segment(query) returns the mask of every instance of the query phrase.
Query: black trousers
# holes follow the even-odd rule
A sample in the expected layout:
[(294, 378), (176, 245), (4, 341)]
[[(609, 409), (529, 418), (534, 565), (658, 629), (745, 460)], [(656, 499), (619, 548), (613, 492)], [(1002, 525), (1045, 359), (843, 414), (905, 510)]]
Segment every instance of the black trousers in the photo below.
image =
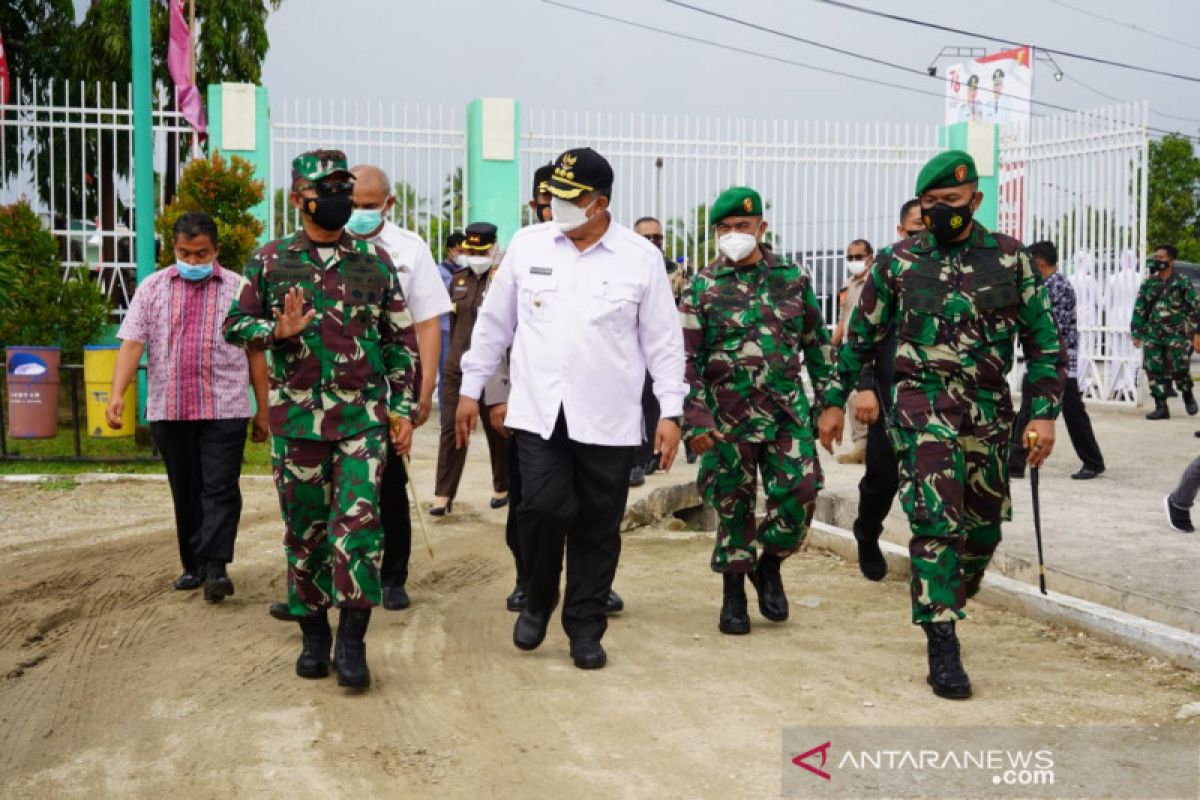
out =
[(661, 409), (653, 390), (651, 377), (647, 371), (642, 394), (642, 408), (644, 420), (644, 428), (645, 442), (637, 451), (634, 464), (646, 464), (654, 454), (654, 447), (657, 428), (660, 417)]
[[(1076, 378), (1067, 378), (1062, 397), (1062, 414), (1073, 448), (1084, 467), (1099, 471), (1105, 470), (1105, 462), (1097, 442)], [(1023, 386), (1021, 407), (1013, 427), (1009, 461), (1010, 469), (1024, 470), (1027, 454), (1023, 433), (1031, 415), (1032, 393), (1027, 384)]]
[(173, 499), (180, 559), (184, 570), (194, 574), (210, 561), (232, 562), (242, 503), (239, 481), (247, 432), (247, 418), (217, 420), (181, 421), (151, 421), (151, 434), (163, 458)]
[(881, 408), (881, 417), (868, 427), (865, 460), (865, 472), (859, 484), (859, 500), (856, 524), (860, 535), (879, 537), (882, 532), (884, 521), (890, 510), (898, 490), (898, 463), (882, 417), (883, 413)]
[(561, 622), (570, 640), (600, 640), (607, 629), (606, 603), (616, 571), (621, 547), (619, 527), (627, 499), (629, 471), (638, 448), (584, 444), (570, 439), (562, 411), (549, 441), (527, 431), (514, 431), (522, 485), (522, 498), (519, 508), (520, 548), (528, 577), (527, 610), (536, 614), (550, 614), (556, 605), (564, 552), (566, 556), (566, 585)]
[(516, 583), (523, 588), (527, 586), (528, 578), (524, 561), (521, 554), (520, 515), (518, 508), (522, 501), (522, 486), (518, 448), (513, 440), (513, 433), (510, 431), (507, 450), (509, 482), (506, 528), (506, 543), (514, 559), (516, 570)]
[(381, 523), (384, 531), (382, 560), (380, 577), (382, 586), (405, 586), (408, 577), (412, 535), (409, 500), (407, 490), (407, 477), (403, 459), (390, 450), (390, 445), (385, 463), (379, 493)]

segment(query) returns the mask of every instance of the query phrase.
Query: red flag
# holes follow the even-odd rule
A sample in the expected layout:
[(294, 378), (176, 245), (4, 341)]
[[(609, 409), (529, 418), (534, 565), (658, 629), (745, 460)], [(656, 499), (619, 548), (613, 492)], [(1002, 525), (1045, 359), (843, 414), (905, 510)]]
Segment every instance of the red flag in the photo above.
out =
[(192, 82), (190, 66), (192, 43), (189, 29), (183, 13), (183, 0), (171, 0), (169, 12), (170, 18), (168, 48), (168, 69), (176, 88), (179, 107), (184, 117), (199, 133), (206, 132), (207, 123), (199, 89)]
[(11, 90), (11, 81), (3, 39), (2, 32), (0, 32), (0, 104), (8, 104)]

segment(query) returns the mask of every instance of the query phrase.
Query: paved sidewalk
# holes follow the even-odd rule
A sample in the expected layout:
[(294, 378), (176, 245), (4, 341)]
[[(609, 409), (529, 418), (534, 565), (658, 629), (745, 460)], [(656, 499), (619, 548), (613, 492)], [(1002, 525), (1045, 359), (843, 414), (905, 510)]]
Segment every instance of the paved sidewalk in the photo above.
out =
[[(1200, 426), (1200, 417), (1187, 417), (1177, 399), (1171, 399), (1171, 420), (1149, 422), (1138, 412), (1091, 405), (1089, 410), (1108, 471), (1092, 481), (1075, 481), (1068, 477), (1080, 467), (1062, 422), (1058, 423), (1056, 446), (1040, 478), (1043, 536), (1048, 588), (1200, 634), (1200, 534), (1178, 534), (1168, 527), (1162, 499), (1173, 489), (1185, 466), (1200, 454), (1200, 440), (1192, 435)], [(1037, 584), (1036, 550), (1028, 479), (1012, 481), (1013, 521), (1007, 524), (993, 568), (1004, 575), (1029, 584)], [(849, 529), (856, 514), (857, 486), (863, 466), (840, 464), (822, 451), (826, 481), (817, 516), (819, 520)], [(908, 526), (897, 502), (885, 526), (885, 538), (902, 545), (907, 543)], [(1200, 509), (1197, 505), (1195, 521), (1200, 522)]]

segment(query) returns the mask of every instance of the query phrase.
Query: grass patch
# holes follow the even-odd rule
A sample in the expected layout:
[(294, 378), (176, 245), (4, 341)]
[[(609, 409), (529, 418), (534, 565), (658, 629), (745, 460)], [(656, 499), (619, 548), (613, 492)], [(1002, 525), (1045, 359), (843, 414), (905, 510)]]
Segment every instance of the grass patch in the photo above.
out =
[(73, 478), (56, 478), (38, 483), (38, 489), (44, 491), (70, 491), (75, 489), (78, 485)]
[[(71, 475), (86, 472), (106, 472), (128, 474), (164, 474), (166, 469), (148, 445), (140, 445), (134, 437), (114, 438), (92, 438), (86, 435), (81, 438), (81, 453), (85, 460), (73, 461), (74, 453), (72, 430), (60, 426), (58, 434), (52, 439), (20, 439), (6, 438), (7, 452), (13, 456), (62, 459), (51, 461), (0, 460), (0, 474), (40, 474)], [(270, 474), (270, 443), (255, 444), (247, 440), (243, 464), (243, 474)], [(134, 463), (107, 460), (129, 458), (155, 459)]]

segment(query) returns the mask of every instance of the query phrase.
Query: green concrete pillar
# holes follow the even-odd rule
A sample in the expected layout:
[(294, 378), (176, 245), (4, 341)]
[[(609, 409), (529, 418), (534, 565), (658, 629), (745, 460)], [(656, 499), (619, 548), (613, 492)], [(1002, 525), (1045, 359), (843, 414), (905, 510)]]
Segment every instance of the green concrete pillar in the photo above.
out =
[(266, 88), (249, 84), (224, 83), (208, 85), (209, 153), (220, 151), (224, 157), (236, 155), (250, 162), (254, 169), (255, 178), (264, 183), (264, 200), (252, 209), (253, 215), (263, 223), (263, 232), (259, 243), (264, 244), (272, 238), (269, 217), (272, 187), (270, 179), (271, 151), (268, 93)]
[(998, 223), (999, 157), (999, 127), (993, 124), (968, 121), (941, 126), (939, 130), (939, 146), (945, 149), (966, 150), (975, 161), (979, 175), (979, 189), (983, 194), (982, 202), (973, 217), (990, 230), (995, 230)]
[[(130, 0), (133, 127), (133, 172), (136, 275), (139, 284), (156, 270), (155, 247), (155, 223), (157, 211), (154, 186), (153, 87), (151, 57), (150, 0)], [(137, 377), (138, 421), (144, 424), (147, 388), (144, 371), (139, 371)]]
[(499, 246), (505, 247), (514, 232), (520, 227), (521, 187), (518, 152), (520, 137), (519, 104), (512, 98), (484, 98), (471, 101), (467, 107), (467, 161), (466, 168), (467, 222), (485, 221), (497, 225)]

